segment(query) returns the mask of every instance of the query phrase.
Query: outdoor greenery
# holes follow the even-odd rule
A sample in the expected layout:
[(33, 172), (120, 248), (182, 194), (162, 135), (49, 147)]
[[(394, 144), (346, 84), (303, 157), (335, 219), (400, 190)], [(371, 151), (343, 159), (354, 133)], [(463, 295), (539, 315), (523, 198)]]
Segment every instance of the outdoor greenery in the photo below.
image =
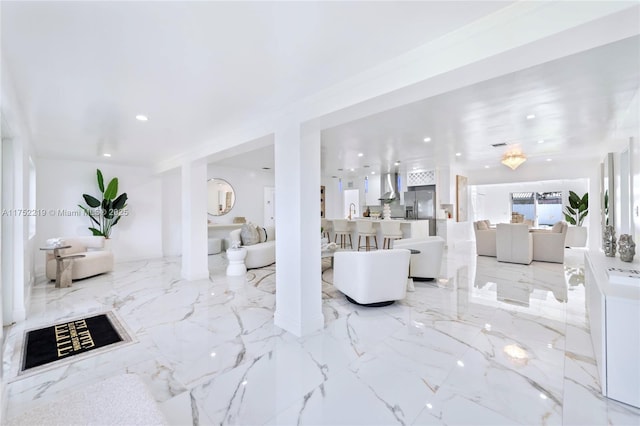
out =
[(83, 194), (83, 198), (89, 207), (78, 205), (91, 219), (91, 223), (97, 226), (87, 228), (92, 232), (94, 236), (102, 236), (106, 238), (110, 237), (112, 229), (126, 213), (125, 208), (128, 197), (126, 193), (118, 194), (118, 178), (113, 178), (105, 188), (103, 175), (100, 169), (97, 169), (97, 181), (102, 200), (87, 194)]
[(581, 226), (588, 213), (588, 193), (585, 193), (581, 198), (574, 191), (569, 191), (569, 206), (565, 206), (564, 216), (567, 222), (573, 225)]

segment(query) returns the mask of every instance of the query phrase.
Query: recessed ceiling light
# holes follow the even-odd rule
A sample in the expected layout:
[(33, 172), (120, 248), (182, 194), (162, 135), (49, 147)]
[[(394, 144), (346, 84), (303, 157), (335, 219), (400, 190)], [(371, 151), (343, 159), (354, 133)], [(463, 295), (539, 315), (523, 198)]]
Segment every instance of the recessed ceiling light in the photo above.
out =
[(433, 407), (431, 403), (427, 403), (426, 406), (428, 409), (432, 409)]
[(460, 157), (462, 154), (463, 153), (457, 152), (455, 155), (455, 156)]
[(425, 143), (426, 142), (430, 142), (431, 140), (431, 138), (429, 137), (427, 137), (423, 139)]
[(458, 360), (457, 363), (458, 366), (463, 367), (464, 367), (464, 363), (460, 360)]
[(375, 171), (372, 171), (371, 174), (374, 175), (375, 173)]
[(416, 170), (418, 169), (418, 167), (414, 167), (411, 169)]
[(397, 161), (393, 164), (397, 166), (400, 164), (400, 161)]
[(538, 140), (537, 142), (538, 144), (542, 144), (546, 141), (542, 140)]
[(148, 121), (148, 117), (144, 115), (136, 115), (135, 119), (136, 118), (139, 121), (144, 121), (144, 122)]
[(362, 153), (358, 153), (358, 157), (361, 157), (365, 154)]
[(551, 158), (547, 158), (546, 160), (547, 162), (551, 162), (553, 160)]
[(352, 172), (356, 169), (353, 168), (351, 168), (350, 171)]
[(485, 165), (484, 168), (487, 169), (491, 167), (489, 165)]
[(109, 153), (103, 153), (103, 156), (106, 157), (111, 157), (111, 154)]
[(534, 114), (530, 114), (526, 116), (526, 119), (529, 120), (534, 119), (536, 116)]

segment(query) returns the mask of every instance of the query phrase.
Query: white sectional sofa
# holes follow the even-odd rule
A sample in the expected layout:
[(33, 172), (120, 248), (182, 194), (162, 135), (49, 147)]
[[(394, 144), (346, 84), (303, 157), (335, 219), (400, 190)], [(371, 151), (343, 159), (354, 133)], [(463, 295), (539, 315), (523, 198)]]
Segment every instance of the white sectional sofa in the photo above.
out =
[[(58, 239), (62, 246), (72, 245), (67, 249), (60, 250), (61, 257), (76, 254), (84, 255), (84, 257), (74, 259), (72, 269), (72, 280), (81, 279), (108, 272), (113, 271), (114, 265), (114, 258), (112, 252), (104, 249), (104, 238), (96, 236), (86, 236), (82, 237), (63, 237)], [(49, 251), (46, 254), (46, 277), (50, 280), (55, 280), (57, 264), (53, 252)]]
[(246, 249), (247, 253), (245, 260), (245, 264), (248, 269), (263, 267), (275, 263), (275, 250), (276, 246), (275, 237), (275, 227), (267, 227), (263, 229), (266, 231), (266, 240), (257, 244), (249, 245), (242, 245), (241, 238), (241, 228), (230, 232), (229, 237), (231, 246), (237, 244)]

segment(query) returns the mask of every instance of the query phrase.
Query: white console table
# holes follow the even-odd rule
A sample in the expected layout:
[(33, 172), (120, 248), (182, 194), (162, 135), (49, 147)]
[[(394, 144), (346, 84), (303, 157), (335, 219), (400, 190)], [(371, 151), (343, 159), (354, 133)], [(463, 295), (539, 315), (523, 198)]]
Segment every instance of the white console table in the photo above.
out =
[(611, 258), (598, 251), (590, 251), (585, 254), (585, 276), (586, 302), (592, 341), (600, 378), (602, 394), (612, 399), (640, 408), (640, 285), (611, 283), (609, 279), (607, 268), (640, 269), (638, 259), (631, 263), (621, 261), (619, 257)]

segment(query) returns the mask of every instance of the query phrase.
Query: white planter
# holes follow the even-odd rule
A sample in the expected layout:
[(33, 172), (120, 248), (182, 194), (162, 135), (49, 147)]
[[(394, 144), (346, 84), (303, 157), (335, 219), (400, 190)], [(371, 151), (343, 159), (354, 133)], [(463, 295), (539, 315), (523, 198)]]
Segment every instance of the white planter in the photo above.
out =
[(582, 226), (568, 226), (567, 233), (565, 242), (565, 246), (570, 247), (586, 247), (587, 239), (587, 228)]

